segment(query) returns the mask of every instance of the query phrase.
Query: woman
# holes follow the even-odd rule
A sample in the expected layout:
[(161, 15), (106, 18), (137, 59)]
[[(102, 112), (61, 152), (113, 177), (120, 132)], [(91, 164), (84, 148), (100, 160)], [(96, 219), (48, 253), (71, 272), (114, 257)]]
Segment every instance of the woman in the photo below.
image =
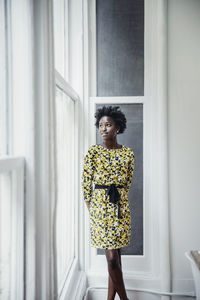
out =
[[(121, 300), (128, 300), (123, 280), (120, 248), (130, 245), (131, 227), (131, 222), (130, 209), (128, 199), (128, 194), (132, 179), (134, 167), (134, 154), (131, 149), (123, 145), (119, 145), (117, 141), (117, 134), (123, 133), (126, 127), (126, 118), (119, 108), (110, 106), (104, 107), (99, 109), (95, 114), (96, 122), (95, 124), (102, 138), (102, 143), (99, 145), (94, 145), (90, 147), (84, 159), (84, 163), (82, 177), (82, 184), (84, 199), (90, 214), (90, 224), (91, 246), (102, 249), (104, 249), (108, 265), (109, 278), (108, 283), (108, 300), (113, 300), (117, 291)], [(94, 189), (92, 188), (94, 182)]]

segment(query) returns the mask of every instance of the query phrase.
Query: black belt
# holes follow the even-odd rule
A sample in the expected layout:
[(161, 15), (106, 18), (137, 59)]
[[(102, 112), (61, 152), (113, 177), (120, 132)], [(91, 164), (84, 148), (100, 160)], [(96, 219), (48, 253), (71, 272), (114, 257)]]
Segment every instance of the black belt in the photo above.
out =
[(95, 189), (106, 189), (106, 197), (110, 196), (110, 200), (109, 201), (110, 203), (114, 203), (114, 204), (118, 203), (118, 216), (119, 220), (121, 218), (120, 209), (120, 202), (119, 204), (120, 195), (117, 189), (118, 188), (122, 188), (125, 186), (112, 184), (110, 185), (103, 185), (95, 184)]

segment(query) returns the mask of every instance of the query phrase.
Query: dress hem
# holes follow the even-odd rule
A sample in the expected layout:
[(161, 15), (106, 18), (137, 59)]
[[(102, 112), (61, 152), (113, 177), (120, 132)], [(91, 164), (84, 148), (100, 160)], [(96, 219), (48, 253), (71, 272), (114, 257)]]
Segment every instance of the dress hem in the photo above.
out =
[(131, 245), (130, 244), (129, 242), (128, 244), (116, 247), (117, 248), (104, 247), (96, 246), (92, 244), (89, 245), (92, 247), (98, 249), (105, 250), (109, 250), (120, 249)]

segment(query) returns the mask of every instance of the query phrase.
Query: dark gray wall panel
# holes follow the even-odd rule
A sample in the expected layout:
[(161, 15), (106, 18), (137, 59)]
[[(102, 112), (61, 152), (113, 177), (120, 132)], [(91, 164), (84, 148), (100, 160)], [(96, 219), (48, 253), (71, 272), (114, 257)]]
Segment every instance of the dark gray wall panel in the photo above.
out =
[[(115, 105), (111, 104), (114, 106), (119, 106), (124, 113), (127, 119), (127, 128), (123, 134), (118, 134), (118, 142), (133, 149), (135, 156), (135, 167), (133, 179), (131, 187), (129, 194), (129, 199), (131, 210), (132, 229), (131, 242), (130, 246), (122, 248), (122, 254), (131, 255), (143, 255), (143, 104), (125, 104)], [(102, 142), (101, 138), (99, 135), (98, 130), (96, 133), (96, 143), (99, 144)], [(104, 254), (103, 250), (98, 249), (97, 252), (99, 254)], [(95, 109), (97, 109), (103, 105), (97, 104)]]
[(144, 95), (144, 0), (96, 0), (96, 10), (97, 58), (97, 96), (140, 96)]

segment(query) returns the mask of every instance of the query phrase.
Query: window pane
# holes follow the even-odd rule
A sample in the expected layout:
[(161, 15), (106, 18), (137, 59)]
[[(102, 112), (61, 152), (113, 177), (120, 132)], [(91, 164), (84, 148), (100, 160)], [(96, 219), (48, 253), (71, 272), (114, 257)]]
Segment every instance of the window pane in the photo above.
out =
[(67, 46), (68, 40), (67, 42), (68, 37), (67, 32), (67, 20), (66, 16), (67, 8), (67, 1), (65, 0), (54, 0), (53, 3), (54, 23), (54, 50), (55, 64), (55, 68), (67, 81)]
[(11, 173), (6, 173), (4, 174), (0, 174), (0, 298), (5, 300), (10, 299), (11, 293), (10, 287), (11, 283)]
[[(122, 254), (129, 255), (143, 255), (143, 104), (122, 104), (118, 105), (108, 104), (106, 105), (119, 106), (124, 113), (126, 117), (127, 121), (127, 128), (123, 134), (119, 134), (118, 139), (119, 144), (125, 145), (133, 149), (135, 156), (135, 166), (133, 179), (131, 187), (129, 193), (129, 200), (131, 211), (131, 229), (131, 241), (130, 246), (126, 247), (122, 249)], [(101, 143), (101, 139), (97, 130), (96, 136), (97, 144)], [(104, 254), (103, 250), (98, 249), (97, 252), (99, 254)], [(102, 106), (101, 104), (97, 104), (96, 109)]]
[(63, 286), (66, 276), (74, 256), (74, 175), (74, 134), (74, 102), (65, 94), (61, 90), (57, 89), (56, 94), (56, 120), (57, 150), (57, 214), (56, 227), (57, 259), (57, 271), (58, 289), (60, 290)]
[(8, 117), (7, 106), (8, 103), (6, 102), (7, 98), (6, 91), (6, 80), (7, 76), (6, 72), (7, 68), (7, 63), (6, 54), (8, 55), (6, 47), (6, 24), (5, 9), (5, 5), (4, 1), (0, 1), (0, 156), (7, 154), (7, 142), (8, 144), (7, 137), (7, 121)]
[(97, 96), (140, 96), (144, 95), (144, 0), (106, 0), (108, 1), (97, 0), (96, 3), (97, 53)]

